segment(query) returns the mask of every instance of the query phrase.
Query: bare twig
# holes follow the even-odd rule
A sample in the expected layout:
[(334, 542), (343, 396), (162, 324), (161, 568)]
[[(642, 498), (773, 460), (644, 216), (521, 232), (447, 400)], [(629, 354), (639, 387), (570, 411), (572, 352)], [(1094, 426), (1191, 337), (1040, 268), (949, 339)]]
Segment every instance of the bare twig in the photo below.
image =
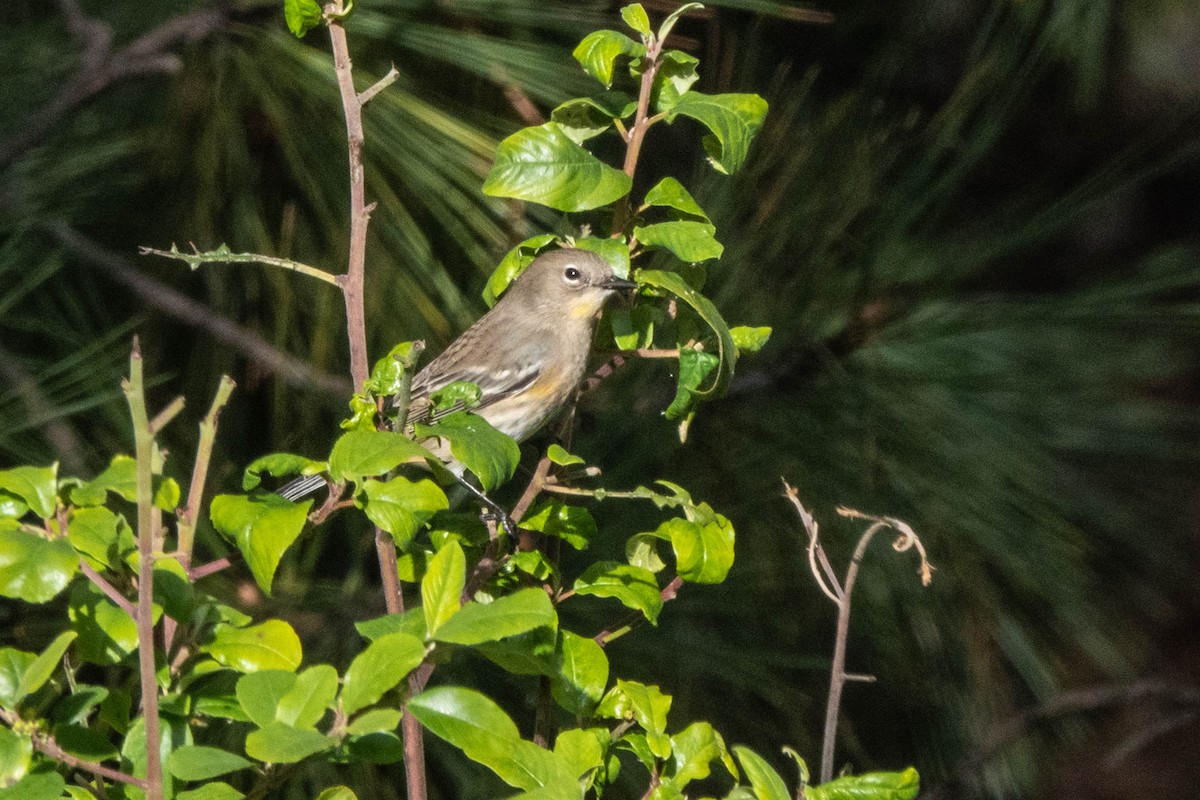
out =
[[(132, 775), (110, 768), (98, 763), (85, 760), (65, 752), (51, 735), (35, 731), (31, 736), (33, 748), (55, 761), (109, 780), (127, 784), (146, 790), (147, 782)], [(17, 713), (4, 709), (0, 709), (0, 720), (11, 727), (18, 725), (21, 721)]]
[[(639, 612), (633, 612), (624, 621), (595, 635), (593, 639), (602, 647), (631, 631), (645, 620), (645, 616)], [(677, 576), (660, 590), (660, 597), (664, 603), (668, 602), (676, 598), (684, 580)]]
[(393, 64), (388, 72), (374, 84), (362, 92), (357, 95), (360, 108), (364, 106), (378, 94), (397, 80), (400, 75)]
[(231, 566), (233, 562), (231, 558), (224, 557), (190, 569), (187, 573), (190, 582), (195, 582), (206, 576), (219, 572)]
[[(643, 59), (644, 65), (635, 116), (627, 131), (628, 136), (623, 171), (630, 178), (634, 177), (641, 149), (647, 129), (653, 124), (648, 112), (655, 77), (661, 65), (661, 55), (663, 44), (657, 37), (652, 37), (647, 46), (647, 51)], [(614, 236), (622, 233), (631, 211), (628, 198), (617, 205), (614, 215), (612, 232)]]
[(136, 621), (136, 610), (134, 605), (84, 559), (80, 559), (80, 571), (116, 605)]
[(199, 514), (216, 434), (219, 415), (237, 384), (228, 376), (223, 375), (209, 410), (199, 425), (200, 434), (186, 504), (179, 514), (177, 528), (179, 561), (185, 570), (190, 570), (194, 544), (195, 524)]
[(186, 262), (194, 270), (205, 264), (216, 263), (254, 263), (276, 267), (308, 276), (337, 287), (337, 276), (315, 267), (290, 259), (253, 253), (239, 253), (229, 252), (224, 248), (209, 252), (201, 252), (193, 244), (193, 253), (186, 253), (173, 246), (171, 250), (165, 250), (144, 246), (138, 248), (140, 255), (153, 255)]
[(181, 396), (177, 396), (152, 419), (149, 422), (149, 430), (152, 436), (158, 433), (184, 409), (186, 403), (185, 398)]

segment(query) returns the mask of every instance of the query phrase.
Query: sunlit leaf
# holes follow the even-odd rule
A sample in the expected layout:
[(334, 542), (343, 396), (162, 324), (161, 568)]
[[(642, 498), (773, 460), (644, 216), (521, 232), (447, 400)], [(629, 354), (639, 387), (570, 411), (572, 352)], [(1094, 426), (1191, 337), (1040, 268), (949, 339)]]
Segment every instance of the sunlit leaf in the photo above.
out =
[(291, 502), (275, 494), (253, 495), (218, 495), (211, 501), (210, 518), (214, 528), (234, 542), (244, 557), (256, 581), (266, 594), (270, 594), (276, 569), (284, 554), (303, 530), (312, 501), (308, 500), (300, 503)]
[(616, 31), (610, 30), (600, 30), (588, 34), (575, 49), (572, 54), (588, 74), (600, 81), (606, 88), (611, 87), (615, 63), (618, 57), (639, 57), (645, 54), (646, 50), (645, 46)]

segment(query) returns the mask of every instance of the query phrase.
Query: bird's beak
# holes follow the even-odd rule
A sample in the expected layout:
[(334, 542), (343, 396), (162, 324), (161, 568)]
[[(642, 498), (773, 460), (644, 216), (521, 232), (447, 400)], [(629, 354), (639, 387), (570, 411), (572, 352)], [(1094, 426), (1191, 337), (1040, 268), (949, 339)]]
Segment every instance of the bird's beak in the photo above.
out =
[(601, 284), (602, 288), (613, 291), (626, 292), (633, 291), (639, 287), (635, 282), (619, 278), (614, 276), (608, 279)]

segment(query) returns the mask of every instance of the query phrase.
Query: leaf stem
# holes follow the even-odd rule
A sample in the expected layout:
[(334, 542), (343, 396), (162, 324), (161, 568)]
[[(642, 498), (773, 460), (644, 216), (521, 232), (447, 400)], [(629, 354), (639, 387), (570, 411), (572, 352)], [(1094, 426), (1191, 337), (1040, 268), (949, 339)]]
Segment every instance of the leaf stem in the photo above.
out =
[(215, 263), (255, 263), (277, 267), (315, 278), (330, 285), (337, 286), (337, 276), (323, 270), (289, 259), (252, 253), (239, 253), (216, 251), (201, 252), (193, 248), (193, 253), (183, 253), (173, 246), (169, 251), (143, 246), (138, 248), (141, 255), (154, 255), (184, 261), (193, 270), (204, 264)]

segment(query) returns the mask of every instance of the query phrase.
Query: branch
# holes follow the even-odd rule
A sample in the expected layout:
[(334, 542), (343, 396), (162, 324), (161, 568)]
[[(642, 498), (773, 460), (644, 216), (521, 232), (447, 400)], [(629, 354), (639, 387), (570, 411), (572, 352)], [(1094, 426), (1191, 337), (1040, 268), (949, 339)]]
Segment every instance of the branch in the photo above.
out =
[[(635, 174), (638, 160), (647, 129), (653, 124), (648, 113), (654, 80), (661, 64), (660, 60), (663, 43), (656, 37), (652, 37), (644, 57), (645, 66), (642, 74), (636, 113), (633, 121), (628, 129), (626, 154), (623, 166), (624, 173), (632, 179)], [(630, 214), (629, 202), (627, 197), (623, 202), (619, 203), (614, 213), (613, 226), (613, 234), (618, 235), (622, 232)]]
[[(34, 749), (55, 761), (109, 780), (127, 784), (144, 790), (148, 788), (147, 781), (94, 762), (84, 760), (68, 753), (59, 746), (53, 736), (39, 732), (33, 732), (31, 738)], [(22, 721), (16, 713), (0, 708), (0, 719), (13, 729)]]
[(356, 96), (360, 107), (366, 106), (374, 97), (397, 80), (400, 75), (393, 64), (389, 71), (374, 84)]
[(195, 526), (199, 513), (216, 434), (219, 414), (236, 386), (235, 382), (227, 376), (223, 376), (208, 412), (199, 425), (199, 441), (186, 503), (178, 517), (177, 529), (179, 561), (185, 570), (190, 570), (194, 543)]
[[(631, 631), (645, 620), (645, 616), (639, 612), (634, 612), (623, 622), (609, 629), (602, 631), (592, 638), (602, 647)], [(660, 597), (664, 603), (668, 602), (676, 598), (684, 580), (676, 575), (660, 592)]]
[(84, 559), (80, 559), (80, 571), (116, 605), (133, 619), (137, 619), (137, 613), (134, 605)]
[(289, 259), (253, 253), (232, 253), (223, 245), (215, 251), (200, 252), (193, 244), (193, 253), (185, 253), (178, 250), (177, 246), (173, 245), (170, 251), (144, 246), (138, 247), (140, 255), (155, 255), (171, 259), (183, 261), (194, 271), (202, 265), (216, 263), (256, 263), (296, 272), (316, 279), (333, 286), (337, 286), (337, 276), (320, 269)]

